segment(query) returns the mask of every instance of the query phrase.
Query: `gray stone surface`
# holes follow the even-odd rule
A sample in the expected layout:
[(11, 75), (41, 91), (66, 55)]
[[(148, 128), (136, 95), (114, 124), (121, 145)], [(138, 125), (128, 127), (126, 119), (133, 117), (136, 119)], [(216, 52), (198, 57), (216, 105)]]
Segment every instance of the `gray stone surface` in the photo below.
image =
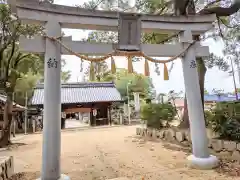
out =
[(180, 142), (184, 141), (185, 138), (184, 133), (185, 132), (178, 131), (180, 132), (176, 132), (176, 138), (178, 142)]
[(11, 156), (9, 157), (0, 157), (0, 175), (1, 173), (0, 179), (3, 180), (8, 180), (14, 173), (14, 168), (13, 157)]
[(152, 138), (155, 139), (157, 138), (157, 132), (154, 128), (152, 131)]
[(185, 137), (187, 141), (191, 142), (191, 136), (189, 131), (186, 131), (185, 133)]
[(231, 157), (231, 152), (227, 151), (222, 151), (218, 153), (220, 154), (219, 155), (224, 159), (229, 159), (227, 158)]
[(230, 141), (223, 141), (224, 149), (229, 150), (227, 151), (232, 151), (236, 150), (237, 146), (236, 142)]
[(239, 150), (240, 152), (240, 143), (237, 143), (237, 150)]
[(208, 139), (208, 148), (212, 148), (212, 143), (211, 139)]
[(236, 150), (234, 151), (233, 151), (232, 155), (232, 159), (236, 160), (240, 160), (240, 152)]
[(212, 139), (211, 141), (212, 147), (215, 152), (219, 152), (219, 151), (223, 150), (223, 141), (221, 140), (216, 139)]
[[(229, 159), (236, 160), (240, 161), (240, 143), (237, 143), (233, 141), (226, 141), (218, 139), (210, 139), (212, 138), (208, 139), (208, 149), (209, 147), (210, 151), (213, 151), (223, 158), (226, 159), (226, 158)], [(189, 131), (186, 132), (182, 131), (175, 131), (171, 129), (157, 130), (152, 129), (147, 133), (150, 135), (151, 132), (152, 136), (151, 136), (147, 136), (153, 139), (157, 138), (162, 139), (164, 138), (167, 141), (171, 142), (172, 140), (176, 140), (181, 143), (182, 146), (187, 147), (191, 146), (191, 140)], [(149, 151), (153, 151), (155, 147), (151, 147)], [(140, 139), (139, 144), (144, 143), (145, 143), (145, 141), (143, 142), (142, 143)], [(144, 128), (141, 128), (141, 132), (143, 129)]]
[(140, 135), (141, 128), (136, 128), (136, 135)]
[(160, 135), (160, 131), (158, 130), (156, 130), (156, 138), (161, 138)]
[(169, 129), (165, 131), (165, 137), (166, 139), (171, 141), (174, 140), (175, 140), (175, 135), (176, 137), (175, 131), (171, 130), (173, 129)]
[(152, 129), (147, 129), (147, 135), (148, 137), (152, 137)]
[(142, 129), (141, 134), (142, 136), (146, 136), (147, 134), (146, 129)]

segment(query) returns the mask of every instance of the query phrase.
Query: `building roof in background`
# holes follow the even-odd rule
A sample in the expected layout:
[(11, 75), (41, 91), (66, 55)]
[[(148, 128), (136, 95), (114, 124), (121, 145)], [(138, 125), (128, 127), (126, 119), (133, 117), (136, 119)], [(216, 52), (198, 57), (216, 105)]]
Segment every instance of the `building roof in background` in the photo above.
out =
[[(210, 94), (206, 95), (205, 93), (204, 97), (204, 101), (205, 103), (210, 102), (223, 102), (236, 101), (236, 96), (234, 95), (229, 95), (225, 94), (221, 95)], [(175, 103), (176, 107), (184, 107), (184, 99), (182, 96), (181, 98), (177, 98), (175, 99)], [(240, 99), (240, 94), (238, 96)], [(170, 102), (173, 103), (173, 101)]]
[(226, 94), (220, 95), (211, 94), (207, 95), (204, 95), (204, 101), (206, 102), (213, 101), (217, 102), (232, 101), (236, 101), (236, 97), (231, 95), (232, 96), (230, 96)]
[[(112, 82), (81, 82), (79, 83), (65, 83), (61, 85), (61, 100), (62, 104), (72, 104), (98, 102), (112, 102), (123, 101), (119, 92), (116, 88), (114, 83)], [(40, 84), (34, 89), (34, 93), (32, 99), (32, 105), (43, 105), (44, 101), (44, 84)]]

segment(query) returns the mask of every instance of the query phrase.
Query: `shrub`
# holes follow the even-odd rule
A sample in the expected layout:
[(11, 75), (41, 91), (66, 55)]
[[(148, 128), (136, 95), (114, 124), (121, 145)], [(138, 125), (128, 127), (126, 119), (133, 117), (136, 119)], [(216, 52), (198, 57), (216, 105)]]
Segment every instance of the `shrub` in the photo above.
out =
[(168, 123), (173, 120), (174, 116), (176, 115), (176, 111), (174, 107), (170, 104), (167, 103), (163, 104), (153, 104), (149, 103), (151, 104), (145, 104), (141, 109), (141, 116), (142, 120), (146, 120), (147, 122), (147, 127), (155, 128), (159, 129), (165, 126), (166, 126), (170, 125)]
[(210, 122), (213, 117), (215, 115), (209, 110), (205, 110), (204, 112), (206, 127), (210, 126), (209, 125), (209, 120)]
[(231, 103), (224, 102), (226, 103), (218, 103), (216, 107), (213, 111), (213, 116), (212, 116), (208, 119), (209, 125), (210, 128), (215, 132), (219, 134), (220, 138), (230, 140), (240, 141), (240, 117), (238, 111), (239, 113), (240, 107), (240, 103), (235, 103), (229, 102)]

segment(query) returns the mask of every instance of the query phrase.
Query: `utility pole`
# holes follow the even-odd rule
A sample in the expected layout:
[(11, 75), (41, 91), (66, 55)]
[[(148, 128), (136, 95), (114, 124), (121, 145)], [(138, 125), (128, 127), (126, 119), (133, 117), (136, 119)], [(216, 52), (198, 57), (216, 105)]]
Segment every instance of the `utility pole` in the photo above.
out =
[(128, 105), (128, 121), (130, 126), (131, 122), (131, 119), (130, 114), (131, 116), (130, 107), (130, 102), (129, 91), (129, 87), (130, 83), (128, 83), (127, 86), (127, 91)]
[(239, 61), (236, 63), (238, 75), (238, 82), (240, 86), (240, 62)]
[(27, 107), (28, 101), (28, 95), (26, 91), (25, 96), (25, 113), (24, 124), (25, 136), (27, 134), (27, 130), (28, 116), (28, 110), (27, 112), (28, 105)]
[[(16, 121), (15, 114), (14, 112), (12, 116), (13, 120), (12, 122), (13, 124), (13, 137), (15, 137), (16, 131)], [(12, 99), (13, 108), (14, 110), (14, 103), (16, 106), (15, 99), (15, 94), (13, 91), (13, 101)], [(10, 132), (11, 132), (11, 131), (10, 130)]]
[(234, 86), (235, 92), (236, 100), (238, 100), (238, 93), (236, 85), (235, 76), (234, 68), (232, 59), (231, 59), (232, 73)]

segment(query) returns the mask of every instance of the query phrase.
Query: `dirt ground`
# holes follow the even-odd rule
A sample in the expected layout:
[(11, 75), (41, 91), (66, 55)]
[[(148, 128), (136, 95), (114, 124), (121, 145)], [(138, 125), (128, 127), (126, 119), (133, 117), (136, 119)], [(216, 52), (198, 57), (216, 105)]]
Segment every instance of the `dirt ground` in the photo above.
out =
[[(82, 130), (67, 132), (62, 132), (62, 152), (61, 159), (62, 173), (69, 175), (72, 180), (102, 180), (120, 177), (127, 177), (133, 180), (149, 179), (154, 180), (169, 180), (174, 179), (179, 180), (183, 179), (188, 180), (192, 179), (197, 180), (228, 180), (232, 179), (236, 180), (240, 179), (240, 177), (235, 177), (225, 174), (217, 172), (217, 170), (208, 170), (206, 171), (190, 169), (187, 166), (186, 156), (190, 154), (173, 148), (169, 148), (162, 142), (140, 142), (135, 136), (135, 132), (136, 126), (128, 127), (119, 127), (96, 129)], [(15, 180), (19, 179), (24, 180), (33, 180), (40, 176), (41, 160), (42, 136), (40, 133), (35, 135), (29, 135), (17, 141), (19, 147), (14, 147), (10, 150), (0, 152), (0, 156), (10, 155), (14, 155), (15, 172), (18, 173), (18, 178), (12, 178)]]

